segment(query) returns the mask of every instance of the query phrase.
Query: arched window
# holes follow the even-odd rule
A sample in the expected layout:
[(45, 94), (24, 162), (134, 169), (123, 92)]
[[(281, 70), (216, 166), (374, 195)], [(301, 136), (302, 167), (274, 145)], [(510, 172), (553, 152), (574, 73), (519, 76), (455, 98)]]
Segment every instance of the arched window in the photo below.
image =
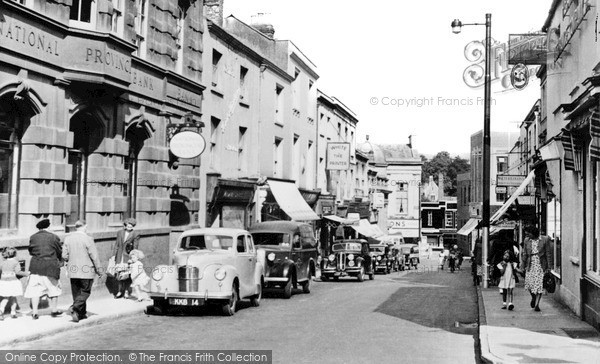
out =
[(70, 212), (66, 218), (66, 226), (73, 225), (78, 219), (85, 219), (86, 207), (87, 184), (88, 158), (91, 153), (96, 150), (104, 138), (105, 130), (104, 125), (90, 109), (85, 109), (78, 112), (71, 118), (70, 125), (70, 131), (73, 132), (73, 147), (68, 150), (68, 162), (72, 167), (72, 176), (70, 181), (67, 181), (67, 191), (71, 198), (71, 205)]
[(145, 141), (151, 137), (154, 131), (152, 126), (145, 117), (142, 110), (139, 115), (130, 121), (126, 128), (125, 136), (127, 141), (129, 142), (129, 150), (128, 155), (125, 159), (125, 168), (128, 172), (128, 184), (126, 188), (125, 195), (127, 198), (127, 206), (126, 217), (136, 217), (137, 178), (138, 170), (138, 157), (140, 152), (144, 145)]
[(29, 113), (19, 106), (19, 102), (14, 100), (14, 94), (11, 93), (0, 97), (0, 229), (17, 229), (17, 199), (19, 175), (20, 156), (21, 140), (22, 132), (30, 117)]

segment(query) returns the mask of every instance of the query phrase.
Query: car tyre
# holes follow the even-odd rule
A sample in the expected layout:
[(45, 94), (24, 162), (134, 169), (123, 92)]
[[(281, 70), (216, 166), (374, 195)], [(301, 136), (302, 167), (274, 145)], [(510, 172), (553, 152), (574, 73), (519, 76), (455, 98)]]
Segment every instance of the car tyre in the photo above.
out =
[(369, 279), (372, 280), (374, 280), (374, 273), (370, 273), (369, 275)]
[(329, 277), (327, 275), (321, 274), (321, 281), (327, 282), (328, 280), (329, 282)]
[(259, 290), (257, 294), (251, 297), (250, 304), (251, 302), (251, 306), (255, 307), (259, 307), (260, 305), (260, 301), (262, 297), (262, 291), (263, 281), (261, 277), (261, 282), (258, 286), (258, 290)]
[(311, 274), (311, 270), (310, 265), (307, 269), (307, 281), (306, 281), (301, 284), (302, 286), (303, 293), (308, 294), (310, 293), (310, 286), (312, 277)]
[(364, 280), (364, 276), (365, 270), (364, 272), (364, 267), (361, 266), (361, 268), (357, 276), (357, 278), (359, 282), (363, 282)]
[(237, 309), (237, 304), (239, 300), (239, 295), (238, 290), (237, 283), (234, 282), (232, 286), (232, 294), (228, 302), (222, 306), (222, 311), (225, 316), (233, 316), (235, 313)]
[(290, 276), (284, 287), (283, 292), (283, 296), (286, 300), (287, 299), (291, 298), (292, 294), (292, 287), (293, 289), (292, 282), (292, 277)]

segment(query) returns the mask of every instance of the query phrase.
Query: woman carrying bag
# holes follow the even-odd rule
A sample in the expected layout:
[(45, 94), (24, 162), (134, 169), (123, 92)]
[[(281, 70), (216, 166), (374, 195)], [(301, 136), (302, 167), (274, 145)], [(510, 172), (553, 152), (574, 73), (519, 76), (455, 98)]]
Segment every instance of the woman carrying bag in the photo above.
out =
[(112, 250), (112, 260), (114, 257), (114, 264), (111, 268), (111, 262), (109, 261), (108, 273), (113, 275), (117, 282), (117, 293), (115, 294), (115, 298), (128, 298), (131, 281), (129, 271), (128, 261), (130, 260), (129, 253), (133, 250), (138, 248), (140, 235), (133, 229), (136, 225), (136, 219), (130, 218), (124, 221), (124, 229), (119, 231), (117, 235), (115, 244)]
[(543, 291), (543, 278), (545, 273), (549, 271), (549, 261), (552, 261), (552, 248), (550, 242), (550, 238), (546, 236), (541, 236), (538, 229), (534, 227), (528, 227), (525, 232), (526, 237), (523, 250), (523, 261), (526, 272), (525, 281), (525, 289), (529, 290), (531, 297), (530, 307), (537, 311), (541, 311), (539, 305)]

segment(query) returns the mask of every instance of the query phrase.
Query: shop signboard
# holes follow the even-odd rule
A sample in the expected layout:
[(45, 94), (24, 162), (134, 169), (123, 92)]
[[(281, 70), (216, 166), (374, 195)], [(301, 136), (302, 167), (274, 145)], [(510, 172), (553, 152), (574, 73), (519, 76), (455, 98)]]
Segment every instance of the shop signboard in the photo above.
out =
[(507, 187), (512, 186), (516, 186), (516, 187), (520, 186), (523, 181), (525, 180), (526, 176), (522, 175), (497, 175), (497, 179), (496, 184), (498, 186), (505, 186)]
[(528, 34), (509, 34), (509, 40), (508, 45), (509, 49), (508, 54), (508, 65), (514, 65), (520, 64), (527, 65), (545, 65), (547, 61), (548, 45), (548, 37), (546, 33), (530, 33)]
[(169, 147), (172, 154), (179, 158), (185, 159), (194, 158), (202, 154), (207, 144), (201, 134), (191, 131), (183, 131), (175, 134), (171, 139), (169, 143)]
[(376, 209), (383, 209), (385, 205), (385, 201), (384, 194), (380, 192), (376, 192), (372, 194), (373, 200), (373, 208)]
[(351, 147), (350, 143), (338, 142), (328, 142), (327, 145), (327, 153), (326, 155), (327, 159), (326, 170), (348, 170), (350, 167), (350, 163)]

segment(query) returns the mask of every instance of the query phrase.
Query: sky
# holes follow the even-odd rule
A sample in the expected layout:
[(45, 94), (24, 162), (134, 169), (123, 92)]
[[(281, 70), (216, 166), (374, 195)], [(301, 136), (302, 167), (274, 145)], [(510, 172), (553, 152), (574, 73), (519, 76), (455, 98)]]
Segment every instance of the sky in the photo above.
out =
[[(367, 134), (371, 142), (378, 144), (408, 143), (408, 136), (413, 134), (413, 147), (423, 154), (433, 155), (442, 150), (448, 151), (452, 155), (468, 155), (470, 148), (470, 135), (483, 128), (483, 87), (470, 87), (465, 80), (464, 73), (467, 68), (477, 64), (477, 60), (469, 61), (465, 55), (471, 42), (485, 40), (485, 26), (464, 26), (460, 34), (453, 34), (450, 25), (453, 19), (459, 18), (463, 23), (485, 23), (485, 13), (492, 13), (492, 36), (499, 44), (508, 43), (508, 34), (539, 32), (547, 16), (552, 0), (452, 0), (407, 1), (387, 0), (360, 1), (356, 0), (224, 0), (225, 17), (232, 14), (249, 24), (253, 13), (268, 13), (275, 29), (275, 38), (292, 40), (316, 65), (320, 77), (316, 84), (320, 90), (341, 100), (358, 115), (357, 142), (363, 142)], [(524, 90), (519, 91), (502, 86), (501, 78), (508, 79), (510, 68), (497, 67), (498, 79), (492, 81), (491, 126), (492, 131), (517, 132), (519, 125), (540, 95), (539, 80), (533, 76)]]

